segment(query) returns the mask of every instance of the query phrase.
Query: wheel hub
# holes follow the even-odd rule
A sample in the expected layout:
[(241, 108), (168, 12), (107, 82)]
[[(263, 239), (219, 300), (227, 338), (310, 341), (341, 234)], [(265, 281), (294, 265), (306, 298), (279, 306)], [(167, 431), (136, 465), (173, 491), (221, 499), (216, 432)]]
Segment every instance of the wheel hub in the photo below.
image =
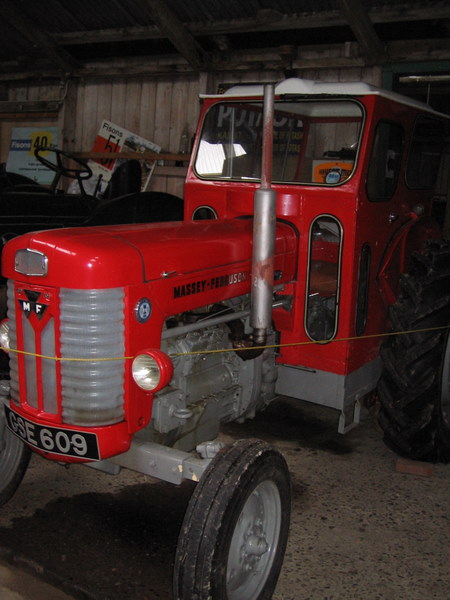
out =
[(260, 535), (251, 534), (245, 542), (244, 547), (244, 554), (248, 557), (254, 557), (258, 558), (265, 554), (269, 548), (269, 546), (264, 536), (265, 535), (258, 536)]
[(275, 486), (269, 481), (264, 481), (254, 489), (247, 499), (238, 518), (232, 538), (229, 551), (227, 569), (227, 591), (229, 600), (250, 600), (258, 596), (259, 591), (264, 587), (277, 548), (279, 531), (281, 519), (281, 505), (279, 496)]

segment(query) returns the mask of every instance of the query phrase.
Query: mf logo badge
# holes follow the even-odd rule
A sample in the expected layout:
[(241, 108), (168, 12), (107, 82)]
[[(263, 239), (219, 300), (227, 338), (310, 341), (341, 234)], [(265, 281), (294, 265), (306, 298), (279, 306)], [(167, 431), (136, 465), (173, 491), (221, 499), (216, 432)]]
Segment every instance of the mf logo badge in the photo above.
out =
[(28, 319), (33, 312), (38, 318), (40, 320), (44, 314), (46, 309), (47, 309), (47, 305), (39, 302), (39, 299), (42, 293), (38, 292), (29, 290), (23, 290), (28, 300), (20, 299), (18, 301), (22, 310), (25, 314)]
[(135, 317), (139, 323), (145, 323), (150, 318), (151, 314), (151, 306), (150, 301), (146, 298), (141, 298), (137, 303), (135, 307)]

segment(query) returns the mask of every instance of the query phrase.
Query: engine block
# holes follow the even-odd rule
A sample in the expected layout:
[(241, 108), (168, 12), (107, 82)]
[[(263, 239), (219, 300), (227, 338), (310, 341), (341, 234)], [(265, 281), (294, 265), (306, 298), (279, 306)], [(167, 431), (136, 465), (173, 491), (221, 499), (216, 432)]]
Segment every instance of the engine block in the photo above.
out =
[(220, 423), (250, 418), (273, 398), (276, 376), (276, 372), (273, 349), (267, 349), (259, 357), (246, 361), (242, 360), (233, 349), (230, 342), (230, 330), (225, 322), (166, 339), (164, 350), (171, 356), (174, 366), (174, 374), (170, 385), (156, 395), (154, 400), (152, 419), (149, 427), (160, 434), (171, 434), (176, 439), (175, 446), (187, 451), (196, 447), (198, 441), (215, 438), (218, 434)]

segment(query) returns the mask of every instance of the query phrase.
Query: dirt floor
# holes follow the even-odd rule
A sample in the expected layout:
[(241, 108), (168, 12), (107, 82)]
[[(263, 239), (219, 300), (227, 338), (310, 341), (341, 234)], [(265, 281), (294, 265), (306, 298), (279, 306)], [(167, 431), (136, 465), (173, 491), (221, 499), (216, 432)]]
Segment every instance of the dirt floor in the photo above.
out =
[[(382, 443), (382, 435), (370, 417), (344, 437), (337, 434), (337, 412), (282, 398), (252, 422), (224, 427), (225, 438), (259, 437), (271, 442), (280, 449), (288, 461), (293, 481), (293, 507), (290, 540), (274, 600), (450, 600), (450, 465), (434, 465), (430, 478), (396, 472), (396, 456)], [(189, 483), (176, 487), (125, 470), (115, 478), (81, 466), (65, 468), (34, 456), (21, 486), (13, 499), (0, 510), (0, 558), (31, 571), (69, 593), (77, 600), (170, 600), (173, 559), (178, 533), (193, 485)]]

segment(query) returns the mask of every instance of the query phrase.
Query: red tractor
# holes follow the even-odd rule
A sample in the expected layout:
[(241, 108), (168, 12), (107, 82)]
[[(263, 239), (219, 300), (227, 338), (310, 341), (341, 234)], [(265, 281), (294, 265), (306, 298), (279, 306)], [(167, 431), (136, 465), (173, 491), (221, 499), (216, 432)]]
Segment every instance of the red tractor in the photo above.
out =
[(183, 221), (52, 230), (22, 235), (8, 242), (3, 251), (3, 275), (7, 278), (8, 318), (1, 324), (1, 345), (10, 355), (10, 379), (1, 382), (0, 461), (0, 501), (8, 501), (23, 477), (32, 450), (49, 459), (65, 463), (80, 462), (114, 475), (124, 467), (176, 484), (188, 479), (198, 482), (186, 512), (175, 559), (174, 596), (180, 599), (256, 600), (271, 597), (281, 566), (289, 528), (290, 488), (288, 469), (280, 454), (263, 441), (245, 439), (225, 448), (218, 437), (221, 423), (251, 418), (281, 394), (338, 409), (342, 434), (358, 422), (362, 400), (377, 388), (381, 404), (380, 420), (387, 443), (403, 456), (432, 461), (450, 460), (450, 375), (449, 371), (450, 247), (432, 213), (433, 186), (437, 175), (447, 119), (425, 105), (362, 83), (318, 83), (291, 78), (277, 85), (236, 87), (219, 96), (205, 96), (186, 183)]

